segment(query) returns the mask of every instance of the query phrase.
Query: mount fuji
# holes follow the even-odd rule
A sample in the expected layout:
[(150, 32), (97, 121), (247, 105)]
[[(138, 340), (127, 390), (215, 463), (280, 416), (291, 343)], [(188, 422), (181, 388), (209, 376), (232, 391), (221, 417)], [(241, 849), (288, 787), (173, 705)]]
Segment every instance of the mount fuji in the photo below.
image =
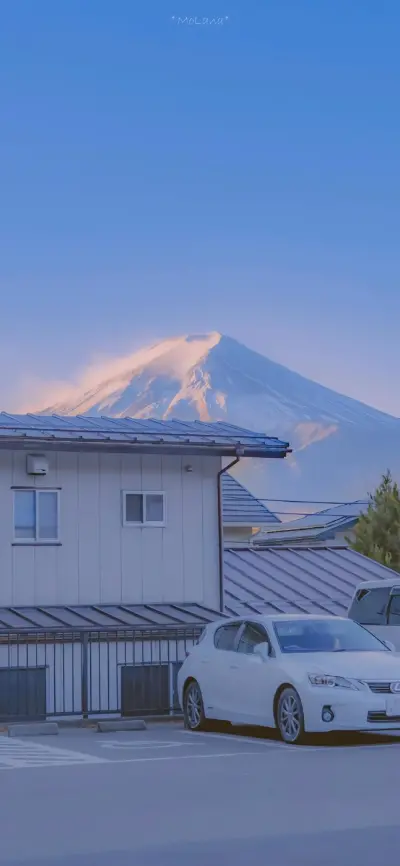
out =
[(395, 477), (400, 478), (400, 420), (318, 384), (247, 348), (232, 338), (215, 333), (169, 339), (135, 353), (113, 364), (97, 384), (77, 389), (66, 400), (42, 409), (43, 414), (123, 416), (212, 420), (221, 420), (288, 439), (294, 453), (284, 461), (243, 461), (239, 468), (239, 476), (259, 497), (341, 501), (362, 498), (377, 485), (383, 472), (389, 467)]

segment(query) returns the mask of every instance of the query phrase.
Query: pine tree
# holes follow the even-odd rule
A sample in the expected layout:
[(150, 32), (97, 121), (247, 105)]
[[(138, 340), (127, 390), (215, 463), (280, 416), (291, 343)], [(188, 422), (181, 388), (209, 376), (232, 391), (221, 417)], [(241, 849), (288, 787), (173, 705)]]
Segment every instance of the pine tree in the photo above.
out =
[(353, 549), (395, 570), (400, 572), (400, 491), (397, 483), (393, 481), (390, 471), (388, 470), (374, 494), (369, 496), (370, 501), (367, 512), (360, 516), (355, 531), (355, 540), (351, 545)]

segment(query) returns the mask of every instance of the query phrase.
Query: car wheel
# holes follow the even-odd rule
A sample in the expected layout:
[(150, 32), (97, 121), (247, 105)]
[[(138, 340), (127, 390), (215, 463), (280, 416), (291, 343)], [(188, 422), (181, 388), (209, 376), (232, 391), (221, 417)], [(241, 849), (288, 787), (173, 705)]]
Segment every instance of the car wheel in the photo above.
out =
[(294, 688), (288, 687), (282, 691), (279, 697), (277, 709), (277, 724), (282, 740), (287, 743), (294, 744), (299, 744), (305, 741), (304, 718), (303, 708), (300, 697)]
[(205, 727), (206, 721), (202, 696), (200, 687), (196, 680), (192, 680), (185, 689), (184, 698), (184, 719), (185, 727), (192, 731), (202, 730)]

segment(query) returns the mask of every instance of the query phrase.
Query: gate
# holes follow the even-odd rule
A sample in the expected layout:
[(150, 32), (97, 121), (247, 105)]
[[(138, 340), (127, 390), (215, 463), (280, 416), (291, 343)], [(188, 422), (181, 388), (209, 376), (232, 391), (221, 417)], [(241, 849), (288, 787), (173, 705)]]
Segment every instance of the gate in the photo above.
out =
[(145, 664), (143, 665), (129, 665), (121, 667), (121, 712), (123, 716), (134, 716), (140, 714), (160, 714), (167, 713), (171, 703), (170, 696), (170, 668), (168, 664)]
[(42, 720), (46, 718), (46, 668), (0, 668), (0, 720), (7, 721), (26, 719), (33, 720)]
[(177, 675), (181, 663), (174, 662), (157, 665), (152, 664), (121, 666), (121, 715), (126, 716), (134, 716), (142, 714), (166, 714), (179, 711), (179, 705), (177, 687)]

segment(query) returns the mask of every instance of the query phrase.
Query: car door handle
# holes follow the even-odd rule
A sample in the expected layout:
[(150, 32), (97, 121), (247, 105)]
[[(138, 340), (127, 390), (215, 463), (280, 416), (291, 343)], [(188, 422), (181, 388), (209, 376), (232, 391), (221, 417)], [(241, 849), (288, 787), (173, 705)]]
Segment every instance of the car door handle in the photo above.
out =
[(230, 667), (232, 669), (239, 669), (239, 665), (237, 664), (231, 664)]
[(203, 664), (207, 664), (210, 663), (210, 659), (203, 659), (205, 658), (201, 659), (201, 663)]

